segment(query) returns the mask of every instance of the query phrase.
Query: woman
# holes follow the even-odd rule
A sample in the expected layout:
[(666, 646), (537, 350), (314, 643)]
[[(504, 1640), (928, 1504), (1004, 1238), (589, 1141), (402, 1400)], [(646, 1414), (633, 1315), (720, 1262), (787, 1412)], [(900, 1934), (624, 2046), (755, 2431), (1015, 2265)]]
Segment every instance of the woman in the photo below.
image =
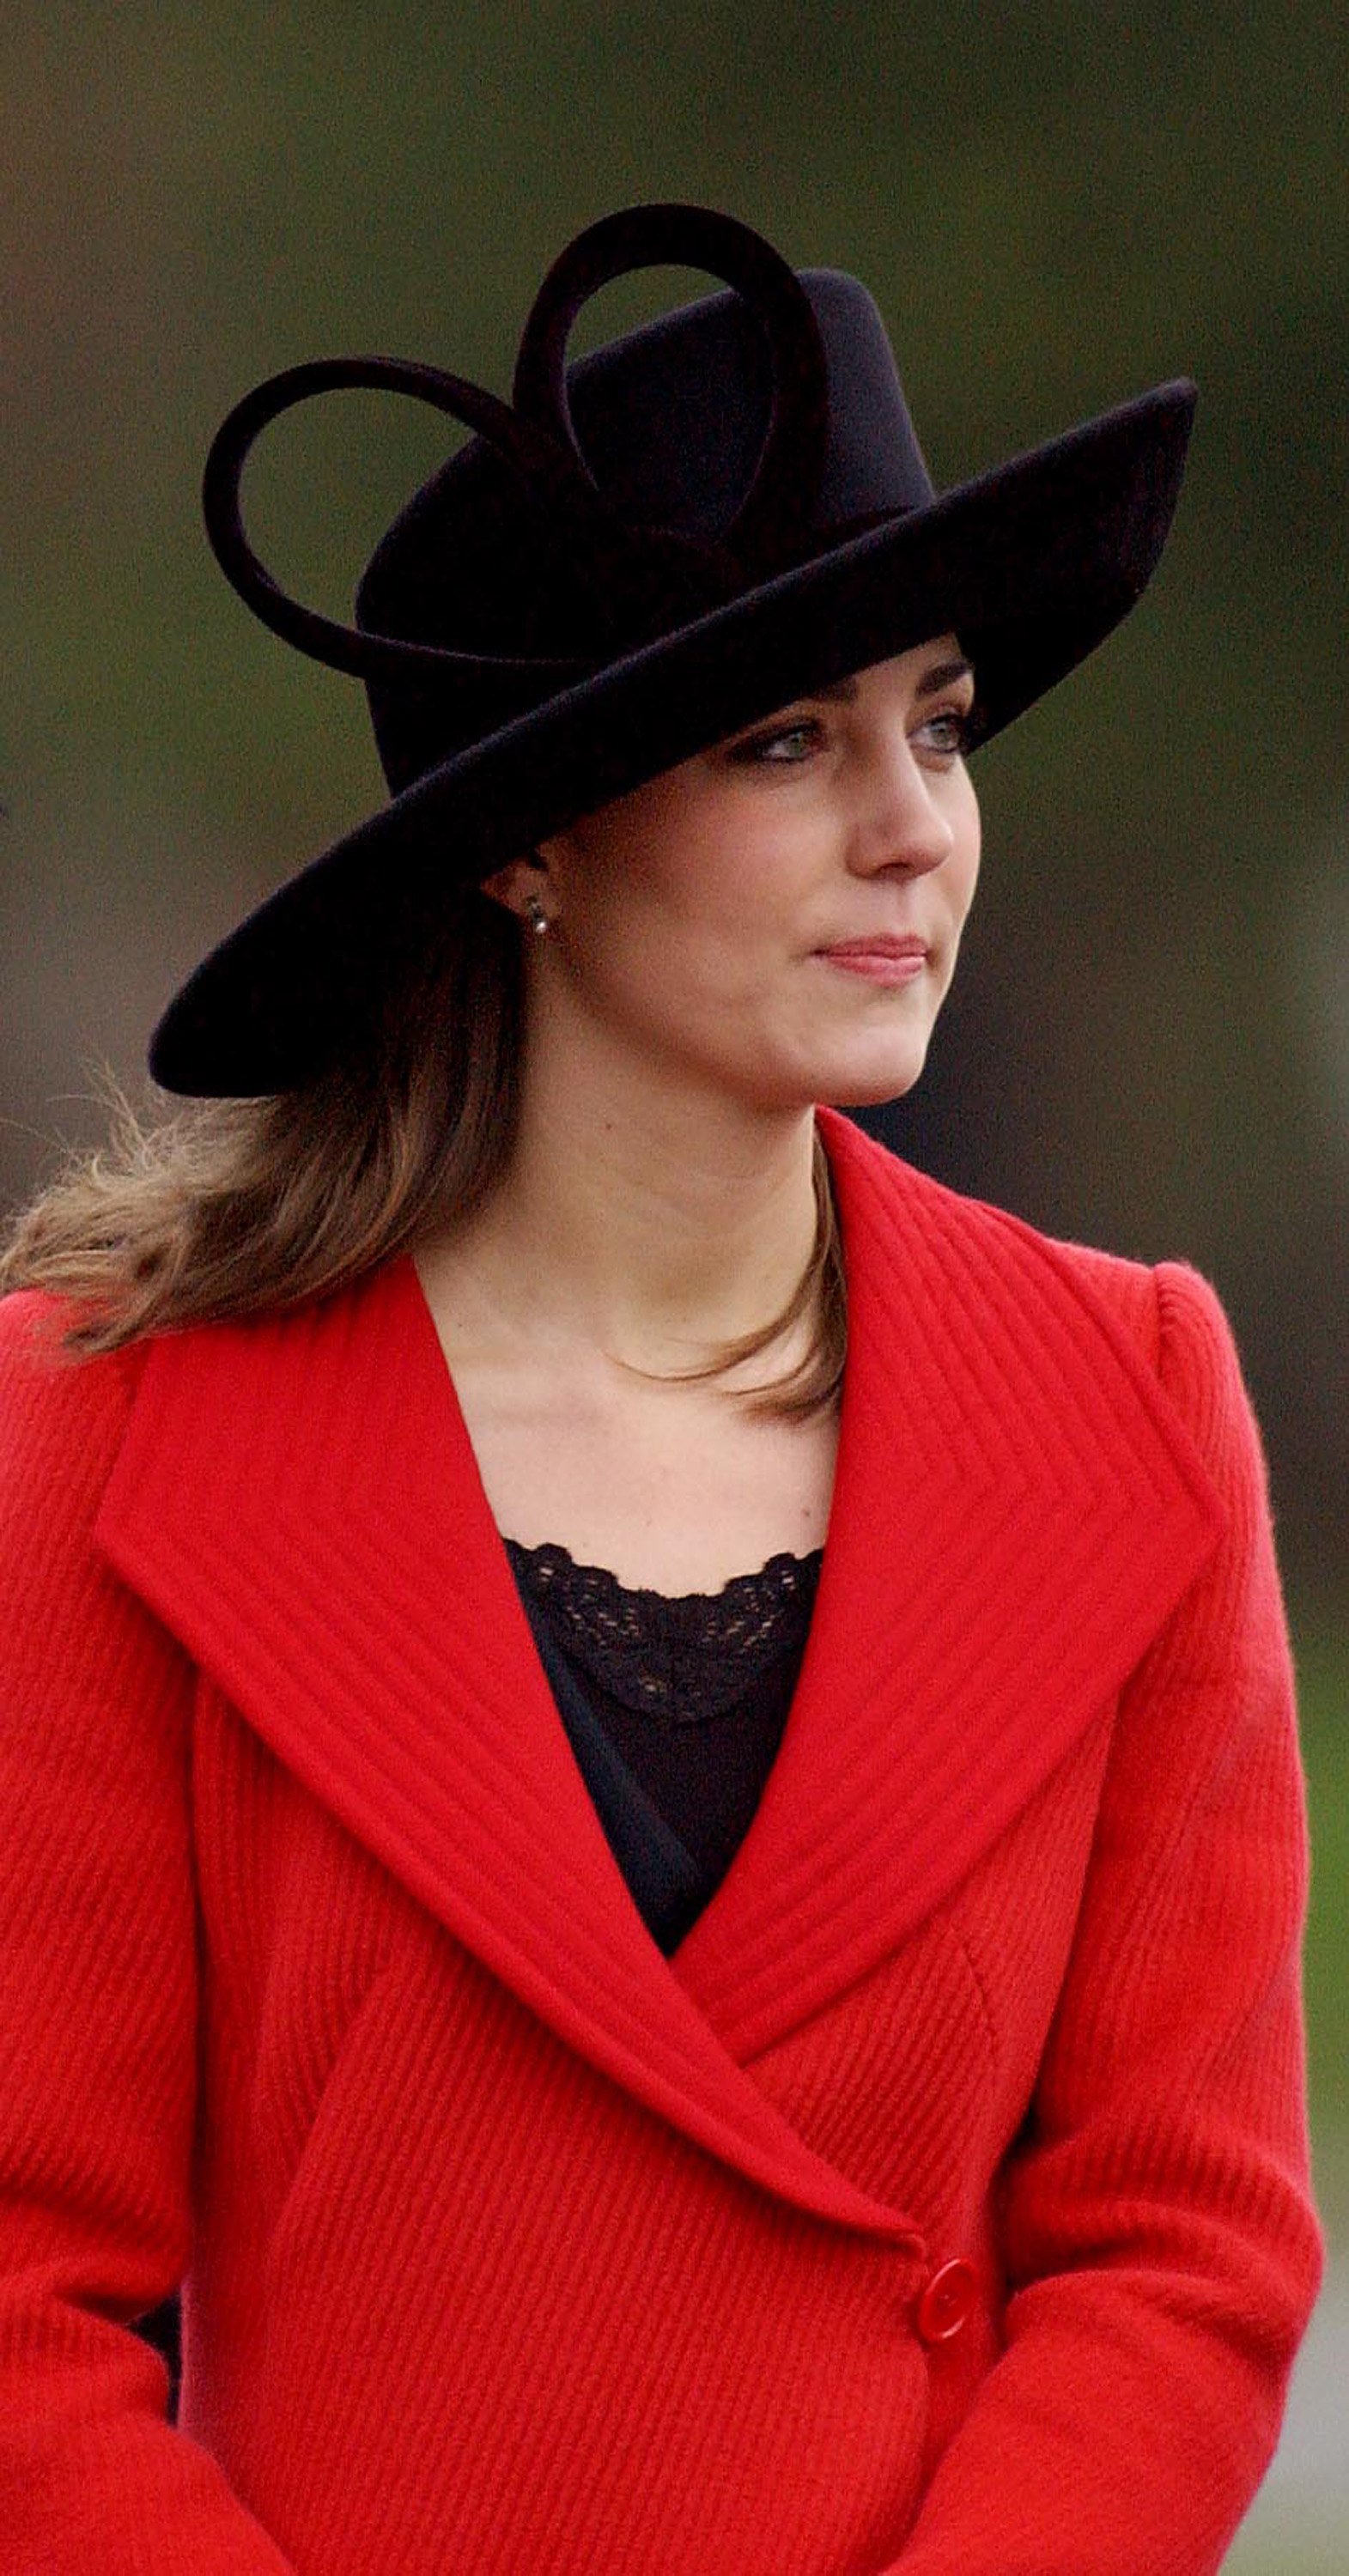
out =
[[(975, 885), (979, 821), (964, 755), (1081, 660), (1145, 587), (1175, 506), (1192, 396), (1168, 386), (950, 494), (931, 491), (874, 307), (850, 278), (795, 274), (743, 226), (697, 209), (644, 208), (591, 227), (550, 271), (526, 329), (511, 408), (436, 371), (358, 360), (291, 371), (230, 415), (207, 468), (207, 521), (230, 578), (279, 633), (368, 681), (392, 802), (263, 906), (197, 970), (155, 1033), (158, 1080), (207, 1106), (49, 1193), (15, 1236), (3, 1319), (5, 1957), (0, 2020), (0, 2570), (659, 2571), (661, 2576), (1138, 2576), (1214, 2569), (1266, 2463), (1319, 2268), (1307, 2173), (1298, 1977), (1305, 1848), (1290, 1682), (1257, 1437), (1217, 1301), (1195, 1274), (1063, 1247), (906, 1169), (838, 1114), (916, 1080)], [(283, 598), (245, 540), (236, 489), (250, 439), (303, 394), (361, 382), (410, 390), (478, 431), (389, 532), (346, 630)], [(576, 308), (619, 270), (667, 260), (707, 266), (731, 286), (563, 370)], [(181, 2422), (165, 2423), (161, 2364), (128, 2328), (186, 2276)]]

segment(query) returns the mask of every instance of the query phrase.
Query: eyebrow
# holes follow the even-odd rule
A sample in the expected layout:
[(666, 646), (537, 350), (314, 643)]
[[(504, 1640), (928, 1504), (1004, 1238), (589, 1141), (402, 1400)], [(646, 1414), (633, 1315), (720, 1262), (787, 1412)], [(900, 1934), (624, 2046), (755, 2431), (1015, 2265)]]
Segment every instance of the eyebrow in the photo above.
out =
[[(959, 657), (934, 665), (917, 684), (915, 696), (927, 697), (973, 674), (973, 666), (967, 658)], [(827, 701), (853, 702), (858, 695), (858, 680), (851, 675), (802, 693), (804, 697)]]
[[(916, 684), (915, 698), (926, 699), (963, 679), (974, 677), (974, 666), (967, 657), (955, 656), (932, 666)], [(800, 705), (812, 702), (854, 702), (859, 694), (859, 682), (855, 675), (847, 675), (835, 681), (821, 684), (817, 688), (802, 691), (797, 699), (785, 703)], [(754, 731), (752, 726), (747, 735), (731, 737), (730, 743), (751, 737)]]
[(953, 684), (964, 677), (973, 677), (973, 664), (965, 656), (958, 656), (934, 667), (926, 673), (918, 685), (916, 695), (923, 696), (933, 694)]

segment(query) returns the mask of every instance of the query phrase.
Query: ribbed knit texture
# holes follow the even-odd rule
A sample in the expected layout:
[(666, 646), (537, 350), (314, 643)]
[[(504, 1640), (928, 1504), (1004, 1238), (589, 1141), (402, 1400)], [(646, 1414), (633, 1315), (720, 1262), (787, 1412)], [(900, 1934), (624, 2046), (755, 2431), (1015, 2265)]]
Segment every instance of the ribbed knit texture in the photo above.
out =
[[(32, 1343), (35, 1300), (0, 1311), (0, 2576), (1013, 2576), (1202, 2576), (1215, 2568), (1270, 2454), (1320, 2261), (1308, 2186), (1297, 1959), (1306, 1881), (1302, 1792), (1260, 1450), (1221, 1310), (1195, 1275), (1066, 1250), (923, 1182), (822, 1112), (842, 1213), (852, 1333), (835, 1506), (801, 1687), (762, 1805), (717, 1897), (668, 1963), (636, 1919), (532, 1665), (528, 1631), (406, 1271), (289, 1322), (190, 1335), (128, 1358), (54, 1369)], [(163, 2367), (125, 2326), (188, 2270), (182, 2427), (163, 2422)], [(953, 2256), (976, 2266), (975, 2310), (948, 2343), (932, 2343), (923, 2287)]]

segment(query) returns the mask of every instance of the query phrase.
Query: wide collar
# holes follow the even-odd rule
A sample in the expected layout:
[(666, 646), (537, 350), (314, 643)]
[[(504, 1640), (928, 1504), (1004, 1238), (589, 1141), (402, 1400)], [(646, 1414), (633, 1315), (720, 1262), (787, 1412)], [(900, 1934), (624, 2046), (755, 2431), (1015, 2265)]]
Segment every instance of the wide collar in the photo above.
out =
[(842, 1226), (850, 1336), (834, 1497), (812, 1630), (783, 1744), (749, 1832), (713, 1901), (669, 1961), (646, 1932), (597, 1821), (535, 1652), (429, 1312), (410, 1260), (396, 1262), (343, 1296), (245, 1325), (207, 1327), (153, 1344), (97, 1528), (106, 1555), (279, 1757), (417, 1897), (574, 2049), (704, 2147), (799, 2206), (901, 2243), (915, 2231), (812, 2152), (752, 2080), (751, 2060), (889, 1953), (961, 1879), (1108, 1703), (1205, 1560), (1220, 1528), (1220, 1508), (1184, 1430), (1151, 1372), (1059, 1247), (921, 1177), (830, 1111), (819, 1112)]

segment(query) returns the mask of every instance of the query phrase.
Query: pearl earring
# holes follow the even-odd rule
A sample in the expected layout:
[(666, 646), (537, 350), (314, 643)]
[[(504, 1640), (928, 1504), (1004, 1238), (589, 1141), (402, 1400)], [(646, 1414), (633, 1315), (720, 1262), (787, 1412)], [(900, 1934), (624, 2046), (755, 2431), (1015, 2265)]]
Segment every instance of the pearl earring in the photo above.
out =
[(531, 927), (535, 934), (541, 937), (547, 933), (549, 926), (549, 920), (537, 895), (532, 895), (527, 898), (526, 911)]

